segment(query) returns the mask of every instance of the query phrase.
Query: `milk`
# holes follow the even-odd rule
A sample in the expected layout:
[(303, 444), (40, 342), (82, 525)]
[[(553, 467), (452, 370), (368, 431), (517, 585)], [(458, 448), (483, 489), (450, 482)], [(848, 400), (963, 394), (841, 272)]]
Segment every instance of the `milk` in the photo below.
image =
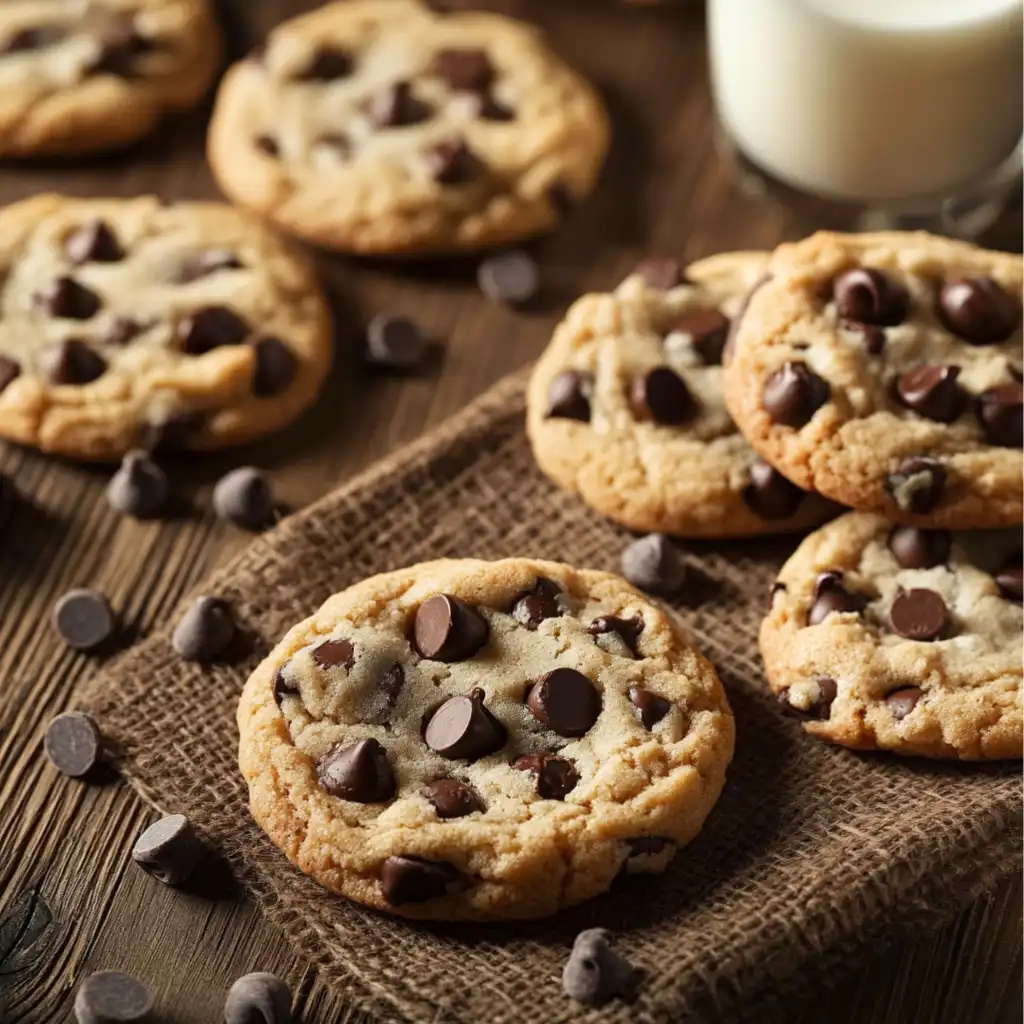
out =
[(722, 126), (745, 158), (786, 185), (829, 198), (876, 202), (953, 195), (970, 188), (1011, 156), (1022, 135), (1022, 0), (708, 0), (713, 90)]

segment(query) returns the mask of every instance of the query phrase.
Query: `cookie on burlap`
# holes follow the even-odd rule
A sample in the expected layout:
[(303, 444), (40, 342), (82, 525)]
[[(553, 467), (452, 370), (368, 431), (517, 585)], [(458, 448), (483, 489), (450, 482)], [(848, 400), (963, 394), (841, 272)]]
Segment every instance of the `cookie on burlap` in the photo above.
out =
[(76, 458), (111, 459), (135, 447), (211, 449), (247, 441), (285, 426), (312, 403), (332, 359), (330, 319), (311, 264), (254, 221), (226, 205), (207, 203), (162, 204), (157, 198), (82, 200), (44, 194), (0, 211), (0, 437)]
[(1022, 753), (1021, 669), (1022, 647), (1022, 567), (1019, 531), (952, 533), (890, 523), (876, 514), (850, 513), (812, 533), (785, 564), (772, 591), (770, 610), (759, 631), (768, 682), (785, 709), (802, 718), (809, 733), (853, 748), (877, 748), (930, 757), (972, 759), (1019, 758)]
[(734, 337), (724, 376), (726, 403), (742, 431), (759, 454), (796, 483), (849, 506), (904, 522), (958, 528), (1009, 526), (1022, 521), (1021, 258), (921, 233), (888, 233), (856, 235), (821, 234), (775, 250), (769, 269), (770, 280), (755, 292)]
[(604, 892), (621, 871), (663, 871), (677, 848), (693, 839), (720, 793), (733, 748), (734, 722), (716, 672), (664, 610), (614, 575), (520, 558), (502, 561), (440, 560), (371, 578), (329, 599), (312, 617), (292, 628), (249, 678), (239, 704), (240, 766), (249, 786), (252, 815), (292, 862), (323, 885), (352, 899), (399, 915), (443, 919), (535, 918)]
[(127, 144), (149, 133), (166, 113), (190, 107), (199, 100), (211, 82), (221, 56), (220, 36), (208, 0), (4, 0), (0, 17), (0, 156), (59, 155), (103, 150)]
[(709, 257), (684, 268), (675, 261), (661, 258), (646, 261), (611, 294), (587, 294), (572, 306), (534, 370), (527, 399), (527, 430), (538, 465), (555, 483), (579, 494), (589, 506), (635, 530), (666, 532), (684, 536), (721, 537), (761, 534), (805, 528), (821, 523), (836, 511), (828, 502), (801, 490), (755, 455), (728, 416), (721, 393), (721, 355), (733, 317), (767, 265), (767, 253), (740, 252)]
[(211, 166), (224, 192), (287, 231), (327, 248), (368, 253), (446, 252), (471, 250), (519, 239), (555, 227), (567, 205), (585, 197), (593, 187), (608, 145), (608, 119), (594, 90), (548, 49), (535, 29), (492, 13), (434, 11), (416, 0), (349, 0), (329, 4), (275, 28), (263, 49), (228, 72), (219, 92), (207, 142)]

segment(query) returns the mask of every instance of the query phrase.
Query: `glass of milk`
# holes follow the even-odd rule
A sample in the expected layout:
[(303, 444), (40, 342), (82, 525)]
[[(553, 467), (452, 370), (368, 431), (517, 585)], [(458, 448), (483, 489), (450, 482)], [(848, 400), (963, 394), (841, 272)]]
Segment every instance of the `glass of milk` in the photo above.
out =
[(920, 227), (971, 238), (991, 225), (1020, 180), (1022, 120), (1022, 28), (1024, 0), (708, 0), (708, 29), (713, 91), (723, 140), (746, 186), (769, 194), (822, 220), (849, 228)]

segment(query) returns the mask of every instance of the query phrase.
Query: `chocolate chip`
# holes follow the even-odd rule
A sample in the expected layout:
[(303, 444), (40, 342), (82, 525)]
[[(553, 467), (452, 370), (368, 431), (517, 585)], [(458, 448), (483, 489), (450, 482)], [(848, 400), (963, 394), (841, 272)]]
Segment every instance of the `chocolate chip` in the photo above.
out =
[(642, 277), (648, 287), (660, 290), (669, 290), (684, 284), (690, 283), (685, 272), (685, 266), (673, 257), (651, 256), (646, 258), (638, 264), (632, 273)]
[(446, 861), (429, 860), (415, 856), (390, 856), (383, 863), (381, 873), (382, 894), (391, 906), (424, 902), (445, 896), (449, 888), (459, 881), (460, 874), (454, 866)]
[(801, 362), (788, 362), (766, 380), (762, 395), (762, 406), (774, 423), (794, 428), (800, 428), (810, 421), (816, 411), (827, 402), (830, 392), (829, 384)]
[(886, 477), (884, 487), (900, 510), (920, 514), (931, 512), (939, 503), (943, 495), (948, 475), (944, 466), (935, 460), (924, 457), (911, 457), (900, 463), (895, 470)]
[(504, 727), (484, 705), (484, 690), (475, 687), (468, 695), (452, 697), (445, 701), (430, 718), (423, 736), (428, 747), (446, 758), (476, 760), (493, 753), (503, 747), (507, 739), (507, 733)]
[(817, 625), (833, 612), (861, 612), (867, 603), (866, 597), (849, 591), (844, 587), (842, 573), (831, 571), (820, 574), (816, 582), (815, 599), (809, 611), (807, 625), (812, 626)]
[(522, 756), (515, 761), (513, 766), (516, 770), (536, 773), (536, 787), (538, 795), (545, 799), (561, 800), (574, 789), (579, 781), (579, 775), (573, 762), (567, 758), (541, 753), (536, 753)]
[(740, 492), (744, 502), (754, 513), (765, 519), (774, 520), (784, 519), (794, 515), (807, 494), (762, 459), (755, 458), (748, 470), (750, 483)]
[(140, 981), (127, 973), (112, 971), (101, 971), (86, 978), (77, 991), (74, 1008), (77, 1024), (143, 1024), (149, 1020), (153, 1007), (153, 1002), (147, 987)]
[(291, 993), (287, 985), (273, 973), (257, 972), (245, 975), (234, 982), (228, 992), (224, 1007), (224, 1024), (292, 1024)]
[(675, 547), (664, 534), (654, 533), (635, 541), (626, 548), (621, 557), (620, 564), (622, 573), (629, 582), (650, 593), (668, 596), (678, 592), (685, 581), (685, 567)]
[(631, 383), (629, 397), (634, 416), (640, 421), (651, 420), (660, 425), (679, 425), (691, 417), (694, 411), (694, 401), (684, 380), (668, 367), (656, 367), (646, 373), (634, 377)]
[(814, 680), (817, 690), (817, 696), (806, 708), (793, 704), (791, 700), (791, 692), (789, 688), (785, 688), (778, 693), (778, 700), (784, 709), (797, 717), (807, 720), (824, 721), (829, 719), (832, 705), (837, 695), (837, 684), (834, 679), (827, 677), (819, 677)]
[(57, 26), (31, 26), (17, 30), (3, 42), (0, 42), (0, 55), (19, 53), (42, 49), (52, 45), (65, 37), (65, 30)]
[(374, 126), (379, 128), (407, 126), (422, 122), (429, 116), (429, 107), (412, 95), (412, 87), (410, 81), (398, 81), (380, 87), (368, 101), (366, 105), (366, 112)]
[(101, 51), (88, 68), (88, 73), (93, 74), (105, 73), (127, 78), (135, 75), (137, 58), (153, 48), (152, 42), (141, 35), (130, 18), (119, 18), (109, 25), (105, 31), (98, 39)]
[(11, 382), (21, 374), (21, 365), (15, 360), (6, 356), (0, 355), (0, 392), (6, 389)]
[(82, 712), (66, 712), (53, 718), (47, 728), (44, 738), (44, 750), (54, 767), (68, 777), (81, 778), (87, 775), (102, 759), (103, 754), (101, 734), (92, 719)]
[(690, 339), (690, 344), (704, 365), (721, 365), (723, 351), (729, 332), (730, 320), (716, 308), (706, 308), (689, 311), (673, 324), (669, 333), (685, 335)]
[(338, 743), (320, 758), (316, 766), (317, 778), (323, 789), (332, 796), (358, 803), (373, 803), (386, 801), (394, 795), (396, 788), (395, 781), (385, 748), (375, 739), (370, 738), (348, 744)]
[(436, 182), (445, 185), (455, 185), (468, 183), (479, 177), (482, 167), (478, 159), (462, 140), (450, 140), (437, 145), (425, 153), (425, 159), (429, 170)]
[(220, 517), (248, 530), (259, 530), (269, 525), (274, 520), (275, 506), (273, 493), (270, 483), (262, 471), (254, 467), (240, 467), (225, 474), (214, 487), (212, 501), (215, 512)]
[(940, 291), (937, 309), (938, 318), (948, 330), (972, 344), (981, 345), (998, 343), (1009, 338), (1019, 322), (1021, 312), (1020, 303), (989, 276), (976, 276), (946, 282)]
[(443, 79), (452, 90), (461, 91), (483, 92), (489, 88), (494, 76), (494, 70), (486, 52), (480, 49), (452, 48), (436, 52), (430, 68), (431, 73)]
[(129, 317), (117, 316), (108, 327), (98, 338), (101, 343), (117, 347), (124, 346), (141, 332), (144, 328), (142, 324)]
[(290, 386), (295, 377), (298, 366), (298, 360), (290, 348), (276, 336), (265, 336), (257, 339), (252, 345), (254, 352), (254, 365), (252, 381), (252, 391), (255, 397), (270, 397), (280, 394)]
[(976, 401), (976, 411), (988, 444), (1010, 448), (1021, 448), (1024, 443), (1024, 418), (1021, 413), (1024, 406), (1024, 388), (1019, 381), (995, 386), (987, 389), (978, 395)]
[(482, 292), (493, 301), (514, 306), (527, 303), (536, 296), (539, 286), (539, 271), (536, 263), (529, 255), (519, 250), (511, 250), (486, 258), (477, 268), (477, 282)]
[(391, 369), (402, 370), (414, 369), (423, 363), (427, 350), (427, 343), (418, 325), (412, 320), (401, 315), (382, 313), (372, 318), (367, 329), (367, 359), (374, 366)]
[(886, 340), (885, 330), (880, 327), (868, 324), (858, 323), (854, 321), (840, 321), (839, 325), (842, 329), (860, 334), (862, 342), (867, 352), (872, 355), (879, 355), (884, 351)]
[(394, 663), (387, 667), (379, 676), (366, 717), (367, 721), (379, 724), (387, 721), (401, 693), (405, 681), (403, 668), (400, 664)]
[(613, 616), (599, 616), (588, 625), (588, 633), (594, 637), (609, 633), (617, 634), (631, 651), (634, 657), (638, 657), (638, 638), (644, 627), (644, 621), (639, 615), (627, 619)]
[(874, 268), (856, 268), (843, 273), (833, 282), (833, 295), (840, 317), (865, 324), (885, 326), (892, 326), (902, 323), (908, 312), (909, 298), (903, 286), (889, 274)]
[(184, 613), (174, 629), (171, 642), (173, 648), (185, 661), (202, 662), (214, 660), (225, 652), (235, 637), (236, 629), (230, 609), (226, 602), (216, 597), (203, 595), (197, 598)]
[(629, 700), (633, 704), (637, 718), (649, 731), (670, 712), (672, 706), (671, 702), (645, 688), (633, 686), (628, 691)]
[(948, 622), (948, 610), (941, 596), (932, 590), (921, 588), (916, 588), (898, 594), (894, 600), (890, 610), (890, 621), (893, 628), (898, 634), (909, 639), (921, 641), (937, 640)]
[(280, 146), (277, 140), (273, 136), (266, 134), (260, 134), (254, 137), (253, 142), (256, 149), (266, 155), (277, 158), (280, 154)]
[(96, 219), (80, 227), (66, 238), (64, 248), (68, 259), (74, 264), (78, 265), (90, 262), (117, 262), (124, 258), (124, 253), (115, 235), (108, 225), (101, 220)]
[(178, 886), (187, 881), (197, 867), (203, 850), (201, 842), (190, 822), (184, 814), (172, 814), (159, 819), (144, 830), (133, 846), (132, 857), (147, 873), (167, 885)]
[(923, 695), (923, 691), (919, 687), (913, 686), (900, 689), (892, 692), (886, 696), (886, 702), (890, 709), (893, 717), (897, 721), (901, 721), (912, 712)]
[(163, 508), (169, 495), (169, 484), (166, 474), (143, 450), (132, 450), (125, 455), (118, 470), (111, 479), (106, 489), (107, 502), (113, 509), (123, 515), (144, 519), (153, 516)]
[(328, 669), (336, 667), (351, 668), (355, 661), (355, 649), (353, 643), (347, 639), (326, 640), (314, 648), (311, 655), (313, 661), (321, 668)]
[(248, 323), (231, 309), (224, 306), (209, 306), (198, 309), (182, 318), (177, 327), (177, 336), (184, 352), (198, 356), (221, 346), (241, 344), (251, 333)]
[(574, 370), (567, 370), (559, 373), (553, 378), (549, 387), (547, 408), (545, 414), (545, 418), (563, 418), (589, 422), (591, 414), (590, 397), (594, 381), (592, 374)]
[(558, 586), (546, 578), (538, 578), (534, 587), (520, 595), (512, 605), (511, 614), (520, 624), (531, 630), (536, 630), (541, 622), (546, 619), (559, 617), (563, 614), (558, 599), (561, 592)]
[(298, 81), (330, 81), (349, 76), (353, 72), (354, 63), (352, 57), (347, 51), (335, 47), (325, 46), (315, 51), (306, 67), (293, 77)]
[(53, 612), (53, 622), (61, 637), (68, 646), (81, 651), (91, 651), (108, 641), (116, 630), (116, 618), (107, 600), (102, 594), (88, 588), (76, 588), (67, 592), (56, 602)]
[(244, 266), (236, 254), (230, 250), (218, 249), (199, 252), (185, 259), (175, 270), (173, 280), (177, 283), (186, 284), (204, 278), (222, 270), (240, 269)]
[(480, 796), (471, 786), (454, 779), (440, 779), (428, 784), (423, 790), (423, 794), (434, 807), (439, 817), (443, 819), (459, 818), (475, 812), (483, 812), (485, 808)]
[(424, 602), (417, 610), (414, 620), (414, 636), (416, 648), (422, 657), (445, 662), (461, 661), (472, 657), (487, 642), (488, 630), (487, 622), (474, 607), (450, 595), (435, 595)]
[(966, 401), (966, 394), (956, 381), (961, 371), (959, 366), (933, 365), (921, 365), (900, 373), (897, 382), (897, 393), (903, 404), (925, 418), (942, 423), (952, 423), (962, 412)]
[(289, 683), (284, 674), (285, 668), (291, 663), (286, 663), (286, 665), (279, 667), (275, 674), (274, 679), (273, 694), (276, 705), (280, 707), (285, 697), (298, 695), (300, 692), (299, 688)]
[(926, 569), (945, 564), (950, 552), (951, 536), (946, 530), (926, 530), (911, 526), (896, 526), (889, 535), (888, 545), (891, 552), (900, 566), (909, 569)]
[(610, 945), (611, 933), (605, 928), (592, 928), (581, 932), (575, 940), (572, 953), (563, 970), (562, 983), (564, 991), (575, 1001), (588, 1006), (599, 1006), (616, 997), (629, 1001), (633, 999), (640, 980), (640, 972), (633, 967), (628, 960), (616, 952)]
[(96, 294), (69, 276), (60, 276), (36, 295), (36, 301), (41, 305), (53, 316), (58, 318), (82, 320), (91, 319), (100, 309), (103, 304)]
[(40, 353), (39, 362), (43, 374), (55, 385), (80, 385), (88, 383), (102, 376), (107, 367), (105, 360), (85, 343), (76, 339), (71, 339), (48, 346)]
[(1021, 580), (1024, 573), (1022, 566), (1022, 554), (1019, 550), (1008, 556), (995, 576), (995, 581), (1002, 595), (1009, 600), (1020, 602), (1024, 597), (1024, 585)]
[(579, 737), (585, 735), (597, 720), (601, 710), (601, 696), (591, 681), (583, 674), (573, 669), (564, 667), (554, 669), (543, 676), (531, 687), (527, 699), (527, 706), (536, 719), (559, 735), (565, 737)]

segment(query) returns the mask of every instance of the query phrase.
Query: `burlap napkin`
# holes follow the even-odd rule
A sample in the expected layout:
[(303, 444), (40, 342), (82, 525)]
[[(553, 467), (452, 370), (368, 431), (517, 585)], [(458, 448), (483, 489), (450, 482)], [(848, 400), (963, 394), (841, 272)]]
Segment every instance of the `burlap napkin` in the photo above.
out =
[[(523, 375), (505, 381), (433, 434), (383, 462), (263, 537), (200, 589), (227, 598), (254, 639), (254, 652), (242, 664), (204, 668), (182, 663), (169, 646), (167, 630), (139, 645), (89, 686), (82, 700), (122, 749), (120, 769), (143, 797), (165, 810), (185, 811), (225, 852), (252, 896), (299, 950), (360, 1007), (386, 1020), (502, 1024), (587, 1020), (639, 1024), (771, 1015), (772, 1009), (891, 940), (900, 928), (951, 913), (1019, 866), (1020, 784), (1015, 766), (957, 766), (853, 754), (810, 739), (763, 692), (755, 634), (773, 575), (794, 544), (790, 540), (685, 546), (692, 579), (677, 607), (726, 682), (738, 724), (737, 752), (722, 799), (701, 835), (661, 877), (631, 877), (611, 894), (548, 921), (513, 927), (429, 926), (388, 918), (333, 897), (292, 868), (251, 822), (236, 762), (235, 703), (247, 673), (286, 628), (315, 609), (327, 596), (370, 574), (438, 556), (500, 557), (522, 553), (614, 570), (627, 535), (548, 483), (535, 469), (522, 431)], [(599, 923), (622, 931), (621, 948), (648, 973), (638, 1003), (583, 1012), (560, 992), (560, 970), (577, 930)]]

